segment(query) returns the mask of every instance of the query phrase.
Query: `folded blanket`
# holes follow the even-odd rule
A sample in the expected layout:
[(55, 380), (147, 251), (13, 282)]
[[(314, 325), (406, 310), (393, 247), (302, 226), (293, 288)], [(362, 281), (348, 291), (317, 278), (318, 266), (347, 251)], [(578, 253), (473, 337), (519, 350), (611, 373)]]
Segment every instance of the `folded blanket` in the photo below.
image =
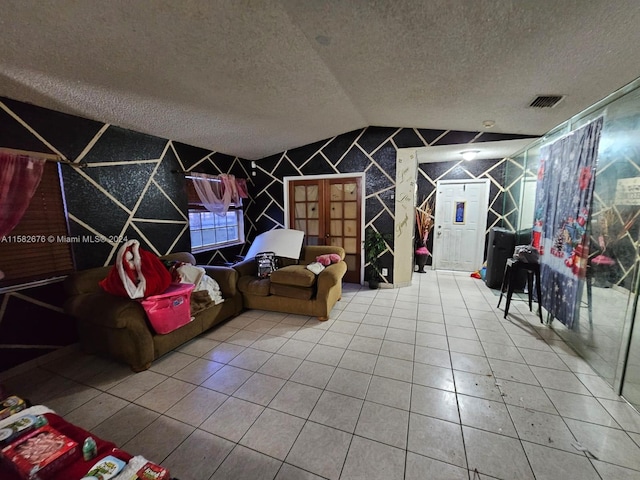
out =
[(198, 290), (198, 286), (202, 278), (205, 274), (204, 268), (195, 266), (191, 264), (187, 263), (182, 263), (177, 269), (180, 279), (180, 283), (191, 283), (195, 285), (195, 290)]
[[(206, 274), (204, 268), (188, 264), (182, 264), (177, 270), (181, 279), (181, 283), (193, 283), (195, 286), (192, 297), (196, 294), (201, 291), (207, 292), (212, 302), (216, 305), (224, 301), (220, 288), (217, 282)], [(200, 294), (200, 304), (202, 304), (202, 297)], [(200, 306), (200, 310), (207, 307)]]
[(214, 279), (207, 275), (204, 275), (200, 282), (198, 286), (198, 290), (206, 290), (216, 306), (220, 303), (224, 302), (224, 298), (222, 296), (221, 290), (218, 283)]
[(191, 314), (193, 315), (201, 311), (214, 305), (214, 302), (211, 298), (208, 291), (204, 290), (200, 290), (202, 291), (192, 292), (190, 299)]
[(310, 264), (305, 267), (312, 272), (317, 275), (325, 269), (325, 266), (318, 262), (314, 262)]

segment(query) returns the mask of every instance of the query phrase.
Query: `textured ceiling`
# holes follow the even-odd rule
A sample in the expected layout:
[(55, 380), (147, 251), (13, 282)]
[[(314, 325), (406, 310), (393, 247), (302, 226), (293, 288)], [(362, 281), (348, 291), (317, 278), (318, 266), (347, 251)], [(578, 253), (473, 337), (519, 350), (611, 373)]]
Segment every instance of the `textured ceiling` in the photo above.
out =
[[(2, 0), (0, 19), (0, 95), (248, 159), (256, 159), (369, 125), (480, 131), (484, 119), (495, 120), (494, 132), (540, 135), (640, 75), (640, 3), (636, 0), (429, 0), (305, 0), (180, 0), (135, 1), (61, 0), (52, 3), (33, 0)], [(532, 109), (527, 106), (537, 94), (561, 94), (567, 97), (553, 109)]]

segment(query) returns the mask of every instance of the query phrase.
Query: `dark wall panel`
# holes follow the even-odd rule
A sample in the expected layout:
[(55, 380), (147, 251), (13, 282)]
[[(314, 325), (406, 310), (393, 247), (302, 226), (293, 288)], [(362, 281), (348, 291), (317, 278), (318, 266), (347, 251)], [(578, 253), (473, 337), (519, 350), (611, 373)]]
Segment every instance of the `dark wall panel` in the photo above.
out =
[[(187, 203), (184, 174), (177, 172), (209, 157), (197, 170), (217, 174), (232, 170), (247, 175), (238, 158), (176, 143), (160, 138), (0, 97), (0, 147), (47, 153), (59, 152), (71, 161), (80, 160), (87, 163), (87, 168), (61, 166), (70, 235), (120, 237), (139, 240), (142, 247), (161, 255), (175, 251), (190, 251), (190, 238), (187, 223)], [(0, 314), (0, 335), (3, 346), (0, 350), (0, 371), (76, 341), (74, 321), (62, 312), (61, 306), (64, 299), (61, 282), (43, 287), (20, 290), (19, 294), (7, 293), (7, 307)], [(79, 270), (113, 263), (118, 247), (118, 242), (99, 242), (87, 240), (72, 244), (75, 267)], [(216, 251), (215, 262), (222, 263), (234, 258), (240, 248)], [(54, 291), (58, 301), (51, 300)]]
[[(285, 176), (324, 175), (343, 173), (366, 173), (365, 226), (371, 226), (392, 238), (394, 223), (394, 215), (395, 201), (394, 197), (397, 148), (427, 147), (434, 142), (440, 145), (460, 143), (466, 143), (476, 138), (482, 138), (485, 133), (384, 127), (371, 127), (350, 132), (310, 145), (286, 151), (257, 161), (256, 175), (250, 177), (256, 193), (249, 217), (255, 228), (250, 235), (268, 229), (284, 227), (283, 189)], [(497, 168), (503, 160), (484, 160), (477, 162), (457, 162), (421, 164), (418, 182), (418, 197), (419, 201), (432, 195), (434, 190), (432, 183), (439, 179), (470, 179), (491, 177), (497, 185), (502, 185), (503, 168)], [(384, 262), (390, 273), (386, 281), (393, 284), (393, 245), (391, 250), (384, 255)], [(493, 134), (491, 141), (501, 140), (501, 134)], [(506, 134), (503, 139), (514, 139), (513, 135)], [(500, 217), (503, 212), (499, 209), (493, 214)]]
[[(63, 113), (0, 97), (1, 101), (18, 117), (27, 125), (28, 129), (20, 123), (16, 122), (23, 131), (33, 135), (29, 129), (35, 132), (54, 147), (68, 159), (76, 159), (104, 125), (103, 123)], [(8, 143), (2, 141), (2, 146), (9, 146), (13, 144), (21, 144), (22, 139), (14, 138)], [(24, 145), (24, 149), (42, 152), (48, 151), (35, 148), (27, 148), (28, 143)], [(8, 126), (3, 121), (2, 130)]]
[[(0, 97), (0, 123), (0, 146), (47, 153), (60, 152), (69, 160), (87, 162), (87, 168), (61, 166), (71, 235), (77, 235), (137, 238), (142, 246), (160, 255), (191, 248), (187, 223), (187, 203), (183, 170), (192, 170), (213, 174), (228, 173), (247, 178), (250, 198), (245, 201), (245, 230), (249, 243), (257, 233), (284, 226), (283, 177), (290, 176), (367, 172), (365, 223), (392, 237), (394, 224), (395, 165), (397, 148), (428, 146), (432, 144), (463, 143), (484, 137), (482, 133), (387, 127), (371, 127), (350, 132), (258, 160), (254, 169), (249, 161), (196, 147)], [(23, 361), (75, 341), (73, 322), (61, 313), (61, 307), (53, 303), (48, 289), (21, 290), (22, 300), (9, 293), (8, 306), (0, 320), (5, 335), (19, 346), (20, 355), (11, 356), (12, 348), (0, 349), (0, 369), (12, 366), (9, 357)], [(113, 263), (118, 243), (83, 242), (72, 245), (77, 270)], [(418, 198), (433, 194), (433, 187), (425, 178), (482, 178), (484, 167), (433, 165), (420, 168)], [(37, 318), (62, 334), (53, 346), (40, 344), (20, 322), (24, 311), (35, 315), (34, 305), (40, 305)], [(244, 245), (196, 255), (200, 263), (218, 264), (232, 261), (248, 247)], [(392, 243), (383, 256), (383, 265), (391, 272), (386, 281), (392, 283), (394, 253)], [(59, 283), (50, 287), (63, 297)], [(497, 172), (492, 174), (498, 185), (502, 184)], [(33, 298), (27, 307), (24, 297)], [(38, 139), (34, 132), (44, 138), (44, 142)], [(7, 110), (20, 119), (16, 120)]]

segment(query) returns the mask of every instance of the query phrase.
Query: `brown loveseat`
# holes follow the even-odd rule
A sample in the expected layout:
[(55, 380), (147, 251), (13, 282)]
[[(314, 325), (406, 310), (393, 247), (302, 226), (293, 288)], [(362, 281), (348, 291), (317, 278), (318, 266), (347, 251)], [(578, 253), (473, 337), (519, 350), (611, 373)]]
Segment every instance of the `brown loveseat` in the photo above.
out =
[[(320, 320), (327, 320), (332, 308), (342, 295), (342, 279), (347, 270), (347, 266), (344, 260), (345, 252), (343, 248), (330, 246), (304, 246), (298, 260), (278, 258), (279, 267), (269, 278), (261, 279), (257, 277), (257, 267), (254, 259), (248, 259), (232, 266), (239, 273), (238, 288), (242, 295), (244, 308), (258, 309), (303, 315), (316, 316)], [(316, 257), (332, 253), (338, 254), (342, 260), (327, 267), (317, 275), (306, 268), (308, 264), (316, 261)]]
[[(76, 318), (80, 342), (83, 349), (89, 353), (102, 353), (128, 363), (135, 372), (149, 369), (152, 361), (221, 322), (239, 313), (242, 309), (242, 299), (236, 287), (238, 276), (234, 269), (226, 267), (205, 266), (206, 273), (219, 284), (225, 302), (199, 311), (192, 311), (193, 321), (167, 334), (161, 335), (155, 333), (150, 326), (143, 308), (138, 301), (112, 295), (102, 290), (98, 282), (106, 277), (110, 267), (100, 267), (74, 273), (67, 278), (64, 285), (68, 296), (64, 306), (66, 313)], [(189, 253), (174, 253), (161, 258), (168, 260), (175, 260), (195, 264), (195, 258)]]

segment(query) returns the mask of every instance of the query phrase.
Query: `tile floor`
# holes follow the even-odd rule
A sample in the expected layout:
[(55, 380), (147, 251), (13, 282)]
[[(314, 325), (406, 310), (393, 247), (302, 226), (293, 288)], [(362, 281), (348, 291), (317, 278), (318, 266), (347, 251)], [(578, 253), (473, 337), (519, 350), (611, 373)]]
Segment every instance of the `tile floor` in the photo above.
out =
[(514, 301), (507, 321), (496, 307), (496, 293), (468, 275), (428, 271), (425, 275), (415, 274), (414, 286), (400, 289), (367, 290), (348, 284), (329, 321), (250, 310), (161, 358), (148, 371), (133, 375), (127, 367), (78, 352), (42, 365), (5, 381), (15, 392), (54, 409), (65, 418), (124, 448), (167, 466), (180, 480), (257, 479), (447, 479), (563, 479), (640, 479), (640, 415), (614, 393), (551, 328), (541, 325), (523, 302)]
[[(625, 321), (629, 315), (629, 304), (633, 302), (633, 293), (623, 287), (615, 286), (608, 288), (593, 286), (591, 303), (592, 317), (589, 322), (589, 305), (586, 284), (582, 294), (582, 300), (577, 324), (570, 330), (563, 327), (556, 321), (556, 331), (564, 340), (578, 351), (602, 377), (612, 384), (616, 375), (622, 342), (625, 330)], [(638, 388), (634, 384), (632, 372), (628, 370), (625, 379), (627, 387)]]

